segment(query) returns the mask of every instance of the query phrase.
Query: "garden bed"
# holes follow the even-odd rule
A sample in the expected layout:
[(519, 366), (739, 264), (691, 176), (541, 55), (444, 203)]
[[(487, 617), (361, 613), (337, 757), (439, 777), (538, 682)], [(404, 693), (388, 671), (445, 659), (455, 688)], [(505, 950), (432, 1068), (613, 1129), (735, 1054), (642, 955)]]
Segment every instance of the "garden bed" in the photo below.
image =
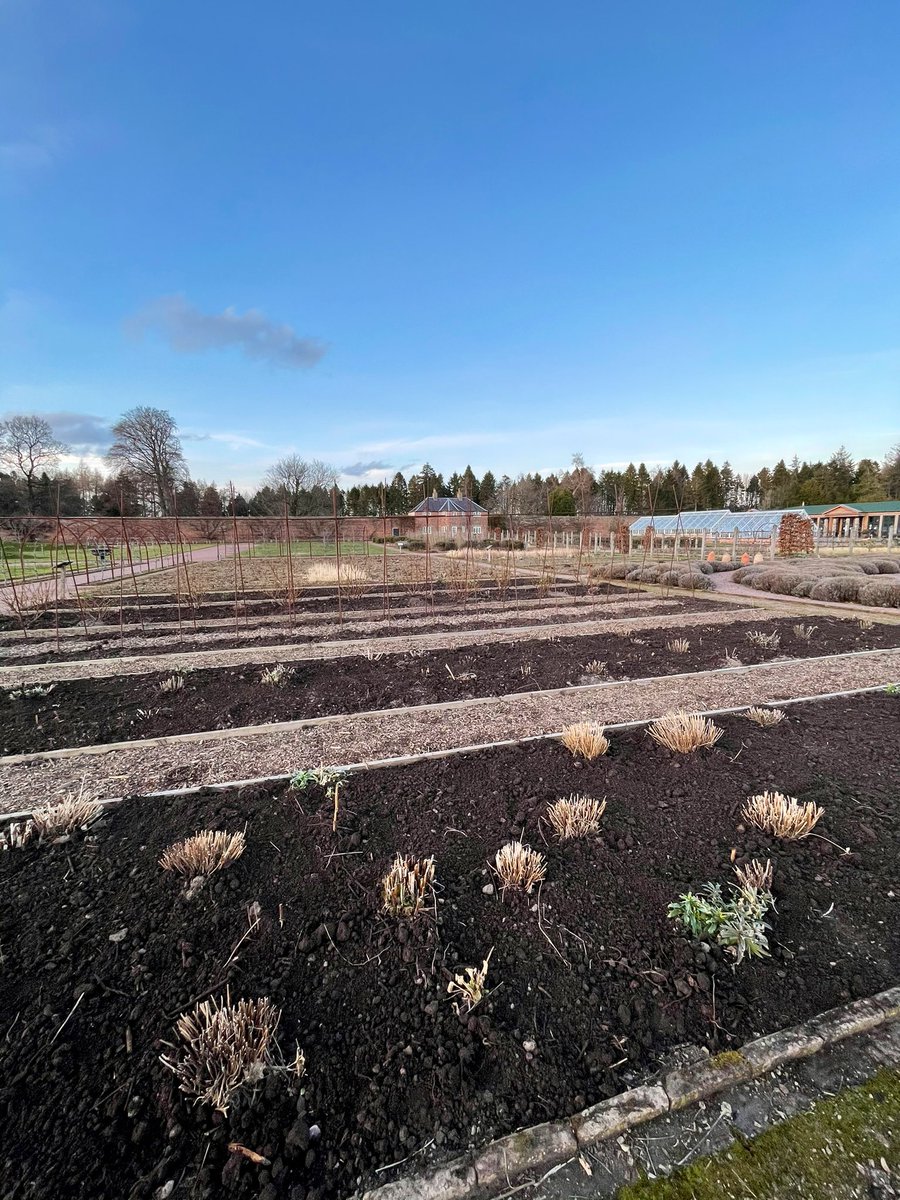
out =
[(685, 630), (690, 647), (683, 654), (672, 648), (680, 630), (674, 627), (632, 635), (610, 634), (512, 642), (384, 656), (292, 662), (278, 683), (261, 683), (262, 667), (250, 664), (237, 668), (209, 668), (184, 672), (181, 690), (168, 694), (159, 689), (173, 673), (165, 672), (55, 683), (49, 692), (0, 689), (0, 753), (6, 755), (257, 724), (603, 682), (723, 667), (726, 652), (735, 652), (743, 664), (900, 646), (900, 626), (878, 625), (863, 631), (856, 623), (836, 618), (823, 618), (809, 641), (795, 633), (796, 622), (789, 619), (768, 621), (759, 628), (781, 640), (777, 649), (756, 646), (746, 639), (752, 625), (698, 625)]
[[(701, 1042), (716, 1053), (897, 981), (896, 864), (900, 841), (894, 770), (899, 698), (882, 694), (791, 707), (788, 720), (765, 731), (738, 716), (720, 720), (726, 734), (714, 749), (676, 758), (639, 731), (616, 736), (609, 754), (586, 765), (553, 741), (353, 775), (342, 790), (337, 834), (332, 832), (332, 803), (320, 792), (268, 787), (127, 802), (108, 811), (101, 826), (62, 844), (29, 846), (0, 856), (2, 970), (0, 974), (0, 1195), (17, 1197), (151, 1197), (174, 1181), (185, 1196), (344, 1198), (358, 1185), (392, 1177), (376, 1170), (417, 1153), (416, 1166), (521, 1126), (568, 1114), (644, 1078), (676, 1043)], [(282, 1012), (277, 1038), (288, 1061), (298, 1041), (308, 1061), (305, 1079), (274, 1071), (223, 1118), (189, 1102), (158, 1058), (174, 1040), (173, 1022), (197, 997), (226, 994), (233, 999), (269, 996)], [(752, 855), (773, 860), (775, 900), (770, 957), (733, 966), (721, 950), (685, 939), (665, 917), (667, 903), (707, 880), (728, 881), (732, 864)], [(204, 827), (246, 832), (247, 852), (191, 899), (156, 862), (167, 845)], [(825, 807), (815, 838), (783, 843), (743, 827), (740, 808), (748, 795), (773, 786)], [(434, 907), (410, 923), (380, 913), (379, 880), (396, 852), (436, 856)], [(547, 856), (547, 880), (531, 896), (499, 895), (487, 863), (504, 842), (520, 834)], [(600, 836), (557, 845), (541, 820), (548, 803), (575, 790), (609, 800)], [(470, 1015), (456, 1016), (447, 993), (449, 975), (489, 954), (488, 996)]]
[(189, 653), (254, 647), (277, 648), (279, 643), (289, 646), (438, 634), (454, 634), (485, 629), (497, 631), (571, 623), (603, 622), (610, 619), (724, 611), (714, 602), (639, 597), (571, 609), (550, 599), (541, 606), (487, 610), (461, 609), (453, 613), (392, 614), (387, 618), (326, 620), (316, 625), (286, 622), (241, 626), (236, 630), (230, 621), (209, 631), (197, 631), (187, 623), (181, 631), (151, 627), (145, 631), (132, 628), (124, 637), (111, 631), (98, 635), (56, 638), (50, 632), (41, 641), (16, 639), (15, 644), (2, 647), (4, 665), (74, 661), (158, 654)]
[[(71, 597), (41, 611), (37, 609), (24, 612), (27, 631), (83, 627), (86, 619), (88, 627), (134, 625), (177, 622), (179, 612), (185, 625), (235, 617), (235, 607), (242, 623), (248, 618), (287, 613), (290, 603), (270, 593), (250, 592), (235, 597), (235, 593), (200, 594), (192, 604), (186, 594), (156, 594), (136, 597), (127, 587), (121, 597), (119, 592), (84, 593), (81, 603)], [(348, 589), (343, 591), (340, 602), (344, 611), (402, 611), (410, 607), (467, 608), (500, 600), (513, 609), (518, 601), (550, 596), (586, 598), (588, 586), (564, 580), (549, 586), (538, 587), (531, 576), (505, 582), (503, 590), (489, 582), (460, 591), (437, 580), (431, 587), (391, 584), (386, 589), (366, 590), (361, 594)], [(308, 614), (338, 614), (338, 596), (335, 588), (316, 588), (313, 592), (298, 589), (293, 605), (298, 618)], [(591, 592), (599, 597), (635, 595), (634, 591), (602, 581)], [(0, 614), (0, 633), (22, 631), (22, 619), (13, 613)]]

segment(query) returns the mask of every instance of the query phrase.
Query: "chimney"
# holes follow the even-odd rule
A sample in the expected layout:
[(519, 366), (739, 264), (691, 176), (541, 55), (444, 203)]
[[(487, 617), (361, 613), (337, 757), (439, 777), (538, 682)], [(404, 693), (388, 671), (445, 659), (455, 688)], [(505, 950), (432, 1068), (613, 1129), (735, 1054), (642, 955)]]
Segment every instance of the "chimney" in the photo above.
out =
[(457, 499), (462, 499), (463, 497), (463, 491), (461, 487), (457, 489), (456, 496)]
[(432, 494), (432, 498), (438, 499), (438, 495), (436, 487), (433, 490)]

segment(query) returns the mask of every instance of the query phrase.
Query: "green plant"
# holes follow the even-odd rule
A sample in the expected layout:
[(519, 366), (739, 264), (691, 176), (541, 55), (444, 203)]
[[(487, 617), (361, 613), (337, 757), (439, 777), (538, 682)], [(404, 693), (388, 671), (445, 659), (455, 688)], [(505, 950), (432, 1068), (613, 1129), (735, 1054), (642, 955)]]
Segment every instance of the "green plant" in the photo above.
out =
[(302, 770), (291, 777), (290, 786), (297, 790), (306, 791), (311, 786), (319, 786), (324, 790), (327, 798), (333, 802), (333, 831), (336, 831), (339, 811), (339, 795), (345, 780), (346, 772), (340, 768), (321, 766), (317, 768)]
[(701, 887), (698, 894), (687, 892), (668, 906), (667, 914), (670, 919), (684, 925), (694, 938), (714, 940), (734, 956), (736, 966), (746, 957), (760, 957), (769, 955), (766, 931), (770, 926), (764, 919), (768, 910), (773, 907), (773, 898), (769, 891), (750, 886), (729, 886), (732, 895), (726, 900), (721, 884), (707, 883)]
[(900, 694), (900, 684), (889, 684), (884, 688), (885, 694), (893, 696)]

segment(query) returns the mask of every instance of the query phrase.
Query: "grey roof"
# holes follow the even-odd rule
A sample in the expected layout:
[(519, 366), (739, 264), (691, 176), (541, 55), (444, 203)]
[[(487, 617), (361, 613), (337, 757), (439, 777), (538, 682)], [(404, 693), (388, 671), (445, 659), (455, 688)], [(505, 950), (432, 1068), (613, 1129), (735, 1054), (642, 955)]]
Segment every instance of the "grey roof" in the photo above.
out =
[(429, 497), (416, 505), (411, 514), (421, 514), (425, 513), (434, 514), (440, 513), (459, 514), (486, 514), (487, 510), (468, 498), (446, 497)]

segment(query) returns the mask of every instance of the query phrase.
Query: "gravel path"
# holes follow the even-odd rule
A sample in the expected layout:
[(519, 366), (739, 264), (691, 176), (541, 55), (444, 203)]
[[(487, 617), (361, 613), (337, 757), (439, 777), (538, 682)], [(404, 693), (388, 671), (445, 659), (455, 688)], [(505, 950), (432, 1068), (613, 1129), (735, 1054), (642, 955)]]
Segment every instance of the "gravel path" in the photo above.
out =
[[(0, 687), (12, 687), (36, 683), (218, 667), (337, 658), (363, 654), (382, 655), (407, 653), (413, 650), (426, 650), (602, 633), (628, 634), (646, 629), (676, 628), (737, 623), (758, 624), (784, 616), (775, 610), (725, 608), (721, 611), (686, 612), (681, 609), (671, 615), (637, 616), (625, 619), (566, 620), (523, 626), (506, 626), (484, 629), (484, 615), (472, 614), (479, 626), (454, 632), (445, 631), (387, 637), (336, 640), (295, 645), (255, 646), (228, 650), (180, 651), (174, 653), (16, 665), (0, 668)], [(635, 612), (635, 601), (609, 605), (604, 612)], [(666, 603), (658, 601), (647, 606), (657, 608)]]
[(28, 808), (84, 784), (95, 795), (106, 796), (287, 773), (318, 763), (352, 763), (558, 731), (572, 720), (591, 719), (605, 724), (655, 717), (672, 708), (713, 709), (892, 683), (900, 679), (900, 650), (884, 650), (736, 669), (694, 673), (688, 677), (666, 677), (534, 695), (519, 695), (328, 719), (288, 731), (252, 733), (213, 740), (163, 739), (127, 751), (104, 746), (91, 753), (81, 750), (59, 758), (46, 757), (19, 764), (0, 761), (0, 811), (11, 812)]

